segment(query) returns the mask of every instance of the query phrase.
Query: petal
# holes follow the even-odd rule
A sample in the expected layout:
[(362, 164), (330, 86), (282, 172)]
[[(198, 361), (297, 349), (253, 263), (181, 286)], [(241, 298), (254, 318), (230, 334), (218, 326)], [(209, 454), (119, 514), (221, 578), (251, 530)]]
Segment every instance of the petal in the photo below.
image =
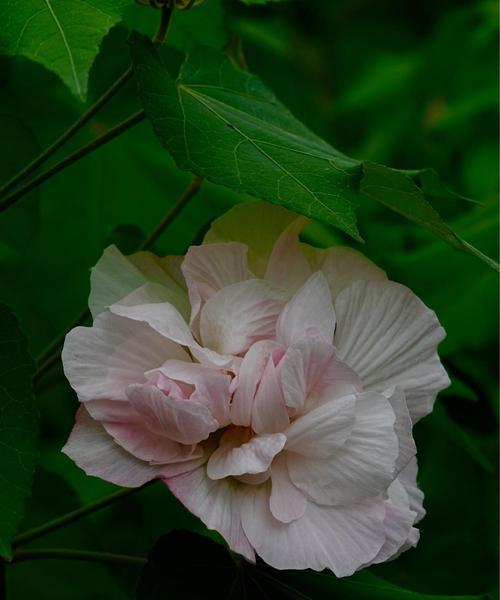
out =
[(425, 516), (426, 512), (423, 506), (424, 494), (418, 487), (417, 482), (417, 477), (418, 467), (416, 457), (413, 457), (410, 461), (400, 472), (398, 476), (398, 480), (402, 485), (408, 497), (410, 509), (416, 512), (417, 516), (415, 522), (417, 523)]
[[(108, 308), (113, 314), (125, 317), (131, 320), (145, 323), (162, 336), (190, 349), (193, 355), (201, 362), (206, 362), (220, 366), (227, 366), (232, 362), (232, 357), (224, 357), (208, 349), (202, 348), (194, 339), (189, 327), (177, 309), (171, 304), (163, 302), (158, 302), (156, 291), (149, 283), (123, 299), (117, 304), (112, 305)], [(185, 353), (184, 356), (166, 356), (165, 360), (169, 358), (177, 358), (181, 360), (189, 360)], [(139, 298), (143, 301), (138, 304)]]
[(166, 264), (149, 252), (141, 252), (126, 258), (113, 244), (105, 249), (103, 254), (91, 272), (91, 290), (89, 298), (89, 307), (94, 318), (112, 304), (116, 303), (135, 289), (148, 282), (155, 282), (162, 285), (170, 303), (174, 304), (182, 312), (188, 308), (188, 299), (185, 292), (169, 273)]
[(395, 388), (384, 393), (388, 398), (396, 417), (395, 426), (395, 431), (398, 438), (399, 454), (395, 467), (397, 475), (410, 461), (416, 454), (416, 447), (412, 432), (412, 423), (404, 393), (400, 388)]
[(283, 448), (287, 439), (282, 433), (266, 434), (255, 436), (248, 440), (248, 430), (239, 428), (228, 430), (221, 438), (219, 446), (210, 457), (207, 466), (207, 475), (212, 479), (222, 479), (226, 477), (260, 473), (267, 471), (273, 459)]
[(132, 405), (142, 417), (146, 425), (152, 432), (166, 437), (182, 444), (191, 445), (207, 439), (210, 433), (218, 429), (218, 424), (211, 414), (210, 410), (205, 405), (189, 400), (175, 398), (166, 395), (156, 387), (152, 385), (145, 385), (133, 384), (128, 387), (126, 392), (129, 400)]
[(255, 561), (254, 552), (243, 530), (241, 523), (241, 514), (239, 497), (237, 491), (239, 484), (231, 479), (227, 479), (214, 481), (207, 476), (205, 466), (178, 476), (165, 479), (165, 483), (176, 497), (194, 514), (202, 520), (209, 529), (215, 530), (222, 535), (232, 550), (242, 555), (250, 561)]
[[(396, 461), (398, 456), (398, 440), (394, 431), (395, 415), (389, 402), (385, 396), (371, 392), (358, 395), (355, 402), (356, 419), (352, 432), (342, 446), (326, 458), (320, 460), (298, 454), (288, 461), (289, 470), (292, 481), (316, 501), (323, 504), (338, 505), (376, 496), (385, 491), (393, 479)], [(322, 405), (318, 410), (324, 410), (340, 401), (336, 400)], [(290, 440), (290, 434), (288, 430), (286, 435)]]
[(260, 381), (271, 352), (280, 346), (276, 342), (267, 340), (263, 340), (252, 345), (244, 357), (236, 379), (236, 386), (231, 407), (231, 420), (235, 425), (246, 426), (250, 426), (253, 403), (258, 384)]
[(194, 386), (195, 388), (190, 397), (190, 400), (206, 406), (212, 415), (218, 422), (220, 429), (230, 423), (229, 408), (230, 410), (230, 387), (231, 379), (229, 375), (219, 369), (197, 363), (192, 363), (174, 360), (168, 360), (157, 371), (161, 372), (167, 377), (177, 381), (183, 382)]
[(236, 205), (213, 222), (210, 229), (204, 238), (204, 243), (236, 241), (248, 246), (248, 257), (250, 268), (257, 277), (264, 277), (268, 261), (277, 239), (290, 224), (298, 218), (303, 219), (296, 214), (280, 206), (261, 201), (255, 201)]
[(281, 522), (286, 523), (296, 520), (303, 516), (307, 505), (307, 500), (301, 490), (294, 485), (289, 476), (287, 462), (286, 453), (281, 453), (272, 464), (271, 471), (271, 481), (270, 508), (272, 515)]
[(204, 345), (221, 354), (238, 354), (247, 350), (253, 342), (263, 339), (273, 339), (275, 335), (276, 322), (282, 307), (282, 302), (277, 299), (276, 294), (267, 283), (261, 280), (253, 279), (247, 281), (231, 285), (219, 291), (207, 301), (201, 312), (200, 323), (201, 340)]
[(302, 409), (306, 399), (313, 390), (320, 392), (330, 388), (326, 398), (341, 397), (361, 390), (361, 384), (356, 374), (346, 365), (336, 358), (333, 346), (315, 338), (305, 338), (288, 348), (283, 359), (280, 364), (282, 386), (287, 406), (297, 409)]
[(233, 242), (223, 243), (206, 244), (199, 246), (191, 246), (188, 250), (181, 266), (188, 288), (191, 305), (191, 324), (197, 318), (202, 307), (208, 299), (221, 289), (235, 283), (244, 281), (253, 277), (247, 266), (247, 249), (245, 245)]
[(309, 501), (302, 517), (290, 523), (283, 523), (273, 517), (269, 505), (269, 488), (265, 485), (260, 486), (245, 486), (240, 489), (241, 517), (245, 534), (258, 555), (269, 565), (278, 569), (303, 569), (308, 568), (319, 571), (329, 568), (339, 577), (350, 575), (376, 555), (384, 542), (383, 520), (385, 513), (383, 501), (377, 499), (347, 506), (333, 507), (321, 506)]
[(138, 414), (138, 421), (134, 423), (106, 422), (102, 424), (108, 434), (112, 436), (115, 441), (119, 445), (132, 455), (142, 460), (159, 464), (182, 461), (192, 457), (194, 447), (182, 445), (164, 436), (154, 433), (144, 424), (139, 420), (140, 416)]
[(276, 328), (278, 341), (288, 346), (304, 337), (320, 335), (326, 342), (332, 342), (335, 325), (335, 314), (327, 282), (321, 273), (317, 272), (312, 275), (285, 306), (280, 314)]
[(65, 374), (73, 388), (82, 400), (93, 399), (106, 399), (125, 400), (124, 391), (127, 385), (144, 381), (144, 372), (159, 366), (170, 358), (189, 360), (188, 356), (180, 346), (163, 336), (147, 325), (105, 312), (98, 316), (92, 327), (75, 327), (66, 337), (62, 355), (62, 360)]
[(404, 390), (410, 413), (414, 422), (429, 412), (438, 392), (449, 384), (449, 380), (437, 354), (437, 346), (445, 334), (436, 317), (435, 313), (427, 308), (409, 289), (392, 282), (357, 282), (340, 293), (336, 300), (337, 328), (334, 341), (341, 359), (356, 371), (361, 378), (365, 389), (381, 391), (398, 384)]
[(283, 291), (287, 298), (292, 296), (299, 288), (303, 286), (312, 273), (312, 269), (299, 241), (298, 235), (309, 219), (303, 217), (297, 219), (291, 223), (278, 239), (270, 256), (265, 275), (265, 279), (270, 282), (273, 286)]
[(268, 360), (253, 403), (252, 412), (252, 429), (257, 433), (273, 433), (283, 431), (289, 424), (289, 418), (278, 374), (271, 355)]
[(378, 267), (361, 253), (348, 247), (334, 247), (320, 252), (321, 259), (318, 267), (324, 275), (328, 283), (332, 297), (334, 300), (343, 289), (350, 286), (355, 281), (361, 280), (370, 281), (387, 281), (387, 276), (383, 270)]
[(101, 424), (91, 418), (83, 405), (77, 411), (76, 422), (68, 440), (62, 451), (74, 461), (88, 475), (96, 476), (117, 485), (129, 487), (138, 487), (160, 475), (161, 467), (153, 466), (132, 456), (117, 444), (113, 440), (104, 429)]
[[(344, 444), (351, 434), (356, 421), (356, 397), (352, 395), (325, 403), (298, 418), (286, 429), (285, 434), (287, 438), (286, 449), (295, 453), (289, 460), (290, 469), (292, 473), (292, 479), (302, 481), (300, 474), (301, 470), (295, 466), (297, 461), (305, 464), (321, 459), (334, 460), (335, 452)], [(307, 487), (300, 485), (303, 489)]]

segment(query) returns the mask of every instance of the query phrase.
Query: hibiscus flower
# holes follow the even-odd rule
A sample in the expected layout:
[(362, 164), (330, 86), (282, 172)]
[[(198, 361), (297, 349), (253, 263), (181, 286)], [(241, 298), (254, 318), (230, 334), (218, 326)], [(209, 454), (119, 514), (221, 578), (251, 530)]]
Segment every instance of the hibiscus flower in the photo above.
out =
[(435, 315), (408, 288), (388, 280), (384, 272), (361, 254), (345, 246), (323, 250), (301, 243), (298, 237), (307, 220), (281, 208), (260, 203), (238, 205), (214, 223), (201, 246), (191, 246), (184, 257), (158, 257), (144, 251), (125, 258), (114, 246), (107, 249), (92, 272), (89, 304), (94, 318), (92, 327), (78, 327), (68, 334), (63, 353), (64, 371), (82, 404), (64, 452), (89, 474), (129, 488), (159, 478), (186, 507), (225, 538), (232, 550), (253, 561), (256, 554), (276, 569), (330, 569), (338, 576), (346, 576), (365, 566), (391, 559), (419, 541), (415, 525), (424, 514), (423, 495), (417, 486), (416, 450), (412, 435), (413, 423), (431, 411), (436, 396), (449, 382), (436, 351), (445, 334)]

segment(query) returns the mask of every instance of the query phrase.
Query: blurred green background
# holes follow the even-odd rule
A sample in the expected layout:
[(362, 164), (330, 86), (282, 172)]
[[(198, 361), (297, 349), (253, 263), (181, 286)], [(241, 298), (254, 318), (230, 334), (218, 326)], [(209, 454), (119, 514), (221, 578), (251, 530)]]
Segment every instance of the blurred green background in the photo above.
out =
[[(240, 35), (249, 69), (261, 77), (302, 122), (346, 154), (401, 168), (434, 167), (453, 190), (480, 203), (444, 200), (438, 209), (459, 234), (491, 257), (498, 258), (498, 2), (492, 1), (461, 2), (448, 0), (405, 3), (386, 0), (305, 0), (250, 8), (234, 0), (210, 0), (193, 11), (175, 14), (167, 44), (178, 50), (200, 43), (223, 47), (230, 34)], [(448, 334), (440, 352), (454, 384), (439, 397), (435, 411), (415, 428), (421, 466), (420, 483), (426, 495), (427, 516), (421, 524), (421, 544), (394, 562), (372, 568), (372, 572), (407, 589), (434, 594), (464, 595), (490, 592), (497, 587), (498, 541), (498, 401), (497, 388), (498, 276), (476, 258), (462, 254), (367, 198), (359, 208), (359, 229), (367, 244), (357, 247), (387, 271), (390, 277), (411, 287), (437, 314)], [(0, 300), (12, 306), (28, 336), (34, 357), (40, 355), (54, 337), (63, 332), (85, 306), (89, 288), (89, 269), (111, 241), (130, 254), (174, 203), (190, 180), (190, 174), (178, 170), (157, 141), (148, 123), (143, 123), (50, 180), (0, 217)], [(0, 58), (0, 179), (7, 179), (44, 148), (85, 110), (56, 76), (26, 59)], [(36, 387), (42, 422), (39, 466), (22, 531), (110, 492), (114, 487), (84, 474), (59, 452), (72, 426), (77, 401), (57, 366)], [(179, 526), (204, 532), (203, 526), (174, 500), (159, 483), (149, 489), (89, 518), (38, 541), (34, 546), (84, 548), (144, 556), (159, 535)], [(21, 563), (7, 567), (9, 600), (132, 599), (137, 569), (52, 560)], [(190, 243), (199, 241), (211, 220), (245, 197), (207, 183), (155, 245), (157, 253), (182, 254)], [(124, 24), (109, 32), (91, 72), (89, 105), (130, 64), (126, 40), (132, 28), (151, 33), (157, 16), (151, 9), (130, 5)], [(71, 143), (74, 148), (138, 108), (133, 82)], [(318, 245), (352, 243), (330, 227), (312, 223), (304, 237)]]

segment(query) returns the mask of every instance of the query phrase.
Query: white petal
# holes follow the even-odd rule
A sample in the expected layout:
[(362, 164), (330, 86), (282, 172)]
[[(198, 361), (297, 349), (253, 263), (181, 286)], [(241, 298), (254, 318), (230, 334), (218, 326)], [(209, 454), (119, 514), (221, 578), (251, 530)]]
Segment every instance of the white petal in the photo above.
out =
[[(347, 503), (375, 496), (385, 491), (393, 479), (396, 461), (398, 456), (398, 441), (394, 430), (395, 416), (390, 404), (385, 396), (370, 392), (358, 395), (356, 399), (356, 421), (350, 435), (343, 445), (332, 453), (330, 457), (320, 460), (296, 454), (288, 462), (290, 475), (293, 482), (319, 503), (335, 505)], [(322, 404), (319, 410), (326, 410), (331, 404)], [(339, 401), (331, 402), (332, 407)]]
[(161, 265), (160, 259), (148, 252), (141, 252), (126, 258), (113, 244), (105, 249), (103, 254), (91, 272), (91, 290), (89, 298), (89, 307), (94, 318), (108, 307), (126, 296), (135, 289), (148, 282), (155, 282), (162, 285), (170, 303), (173, 303), (181, 312), (187, 308), (188, 300), (186, 293), (170, 275), (165, 267)]
[(413, 457), (407, 465), (400, 472), (398, 476), (398, 480), (402, 485), (408, 497), (410, 509), (417, 513), (416, 522), (417, 523), (425, 516), (426, 512), (423, 506), (424, 494), (418, 487), (417, 482), (417, 477), (418, 467), (416, 457)]
[(152, 466), (145, 462), (136, 458), (120, 447), (104, 429), (101, 424), (91, 418), (83, 405), (78, 410), (75, 425), (66, 444), (61, 450), (89, 475), (95, 476), (117, 485), (129, 487), (138, 487), (162, 474), (160, 466)]
[(305, 337), (319, 334), (327, 342), (332, 342), (335, 325), (335, 314), (327, 282), (321, 272), (313, 274), (284, 307), (279, 317), (276, 329), (278, 341), (288, 346)]
[(62, 360), (65, 374), (73, 388), (83, 400), (92, 399), (108, 399), (121, 400), (125, 399), (124, 391), (127, 385), (144, 381), (144, 372), (159, 366), (169, 358), (189, 360), (188, 356), (180, 346), (163, 336), (147, 325), (105, 312), (98, 316), (92, 327), (78, 327), (69, 332), (66, 337), (62, 355)]
[(274, 287), (278, 288), (284, 292), (289, 299), (307, 280), (312, 275), (312, 269), (299, 241), (298, 235), (308, 220), (304, 217), (297, 219), (287, 227), (278, 239), (270, 256), (265, 275), (265, 279), (271, 283)]
[(258, 435), (248, 440), (247, 431), (242, 429), (230, 429), (222, 436), (219, 446), (210, 457), (207, 466), (207, 474), (212, 479), (220, 479), (231, 476), (238, 476), (248, 474), (265, 473), (270, 466), (273, 459), (283, 448), (287, 438), (281, 433)]
[[(294, 452), (294, 457), (289, 459), (290, 467), (293, 473), (299, 472), (294, 464), (298, 461), (303, 462), (303, 457), (307, 457), (307, 462), (315, 462), (319, 459), (335, 460), (335, 453), (348, 439), (356, 422), (356, 397), (352, 395), (325, 403), (296, 419), (285, 431), (287, 438), (286, 449)], [(296, 475), (300, 481), (300, 476)]]
[(237, 377), (235, 390), (231, 407), (231, 420), (235, 425), (246, 426), (250, 426), (252, 409), (257, 386), (260, 381), (269, 356), (274, 349), (279, 348), (279, 346), (275, 341), (264, 340), (255, 343), (250, 348), (243, 359)]
[(288, 523), (302, 517), (306, 509), (307, 504), (307, 500), (302, 491), (294, 485), (289, 476), (287, 464), (286, 452), (282, 452), (274, 461), (271, 468), (271, 483), (270, 506), (271, 512), (275, 518), (284, 523)]
[(289, 419), (287, 410), (276, 367), (275, 367), (272, 356), (269, 357), (253, 403), (252, 412), (252, 429), (258, 434), (281, 432), (289, 425)]
[(321, 260), (319, 266), (326, 279), (330, 288), (331, 293), (333, 300), (345, 288), (349, 286), (355, 281), (363, 280), (368, 281), (387, 281), (387, 276), (383, 270), (378, 267), (361, 253), (348, 247), (334, 247), (321, 252)]
[(277, 299), (276, 294), (265, 281), (254, 279), (228, 286), (210, 297), (201, 311), (200, 324), (201, 338), (203, 345), (222, 354), (238, 354), (247, 350), (253, 342), (263, 339), (271, 339), (275, 337), (276, 322), (282, 307), (282, 302)]
[(204, 466), (190, 472), (166, 479), (165, 482), (174, 495), (194, 514), (202, 520), (209, 529), (215, 530), (222, 535), (232, 550), (242, 555), (250, 561), (255, 561), (255, 554), (242, 528), (240, 503), (237, 489), (240, 484), (230, 479), (216, 480), (209, 479)]
[(395, 468), (397, 474), (405, 467), (416, 454), (416, 447), (412, 432), (412, 421), (409, 413), (405, 396), (401, 388), (396, 388), (388, 391), (383, 394), (387, 396), (396, 416), (395, 427), (395, 431), (398, 437), (399, 453)]
[(410, 413), (414, 422), (429, 412), (438, 392), (449, 384), (449, 380), (437, 354), (437, 345), (446, 336), (433, 311), (429, 310), (409, 289), (392, 282), (357, 282), (341, 292), (335, 302), (337, 325), (334, 342), (338, 350), (339, 357), (355, 370), (361, 378), (365, 389), (379, 391), (398, 385), (404, 390)]
[(245, 534), (258, 555), (268, 564), (277, 569), (303, 569), (308, 568), (319, 571), (329, 568), (339, 577), (350, 575), (376, 555), (384, 542), (383, 520), (385, 513), (382, 499), (373, 500), (347, 506), (335, 507), (321, 506), (309, 501), (304, 514), (301, 518), (289, 523), (283, 523), (273, 517), (269, 507), (269, 489), (267, 485), (261, 486), (244, 486), (240, 489), (241, 517)]
[(235, 283), (241, 282), (253, 277), (247, 266), (247, 253), (248, 249), (245, 245), (233, 242), (225, 243), (206, 244), (199, 246), (191, 246), (187, 252), (181, 266), (189, 291), (189, 296), (192, 308), (191, 315), (191, 324), (197, 318), (204, 303), (214, 294), (221, 289)]

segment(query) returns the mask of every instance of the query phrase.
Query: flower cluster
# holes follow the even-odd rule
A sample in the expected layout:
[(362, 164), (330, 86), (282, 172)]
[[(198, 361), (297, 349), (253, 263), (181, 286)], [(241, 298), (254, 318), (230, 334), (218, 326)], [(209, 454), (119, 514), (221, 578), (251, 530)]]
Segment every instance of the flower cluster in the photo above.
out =
[(234, 551), (253, 561), (256, 554), (277, 569), (329, 568), (338, 576), (349, 575), (361, 567), (390, 559), (418, 542), (417, 521), (423, 516), (422, 495), (416, 484), (417, 465), (412, 425), (431, 410), (437, 393), (450, 383), (435, 350), (445, 335), (434, 314), (409, 289), (388, 280), (384, 272), (359, 253), (343, 246), (320, 250), (301, 243), (298, 236), (306, 220), (280, 208), (252, 202), (235, 207), (212, 225), (203, 245), (190, 247), (185, 257), (160, 258), (144, 251), (125, 258), (114, 246), (107, 249), (91, 273), (90, 307), (94, 318), (92, 328), (78, 327), (68, 334), (63, 353), (64, 371), (81, 402), (74, 428), (64, 450), (87, 473), (129, 488), (156, 478), (162, 479), (175, 496), (210, 528), (217, 530)]

